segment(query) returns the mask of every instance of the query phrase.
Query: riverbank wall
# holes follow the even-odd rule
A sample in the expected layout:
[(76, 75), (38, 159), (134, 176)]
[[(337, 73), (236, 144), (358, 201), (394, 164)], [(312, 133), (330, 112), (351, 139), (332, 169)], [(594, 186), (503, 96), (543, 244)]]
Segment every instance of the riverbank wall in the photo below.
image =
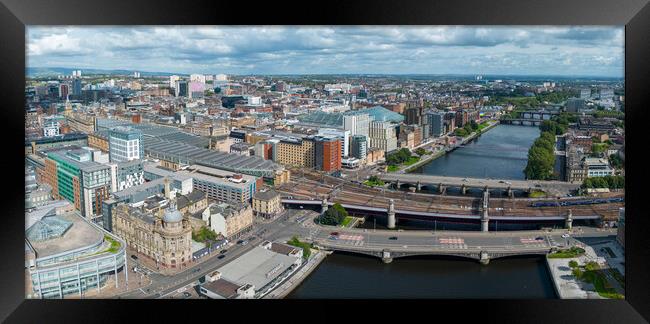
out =
[(283, 283), (272, 291), (263, 297), (262, 299), (280, 299), (284, 298), (288, 295), (308, 277), (320, 264), (325, 259), (327, 255), (331, 253), (326, 251), (317, 251), (301, 268)]
[[(423, 165), (438, 158), (443, 156), (448, 153), (454, 150), (457, 147), (450, 149), (444, 149), (434, 154), (411, 165), (406, 167), (398, 172), (402, 173), (406, 173), (410, 172)], [(499, 121), (496, 122), (487, 126), (482, 130), (480, 132), (476, 132), (469, 136), (463, 139), (459, 145), (463, 145), (470, 142), (482, 134), (495, 127), (499, 125)]]

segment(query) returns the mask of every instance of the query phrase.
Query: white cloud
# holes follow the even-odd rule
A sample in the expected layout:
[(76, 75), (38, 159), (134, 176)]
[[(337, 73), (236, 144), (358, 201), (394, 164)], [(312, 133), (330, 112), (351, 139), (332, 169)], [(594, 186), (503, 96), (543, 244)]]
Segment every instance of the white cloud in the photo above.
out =
[(212, 26), (137, 26), (133, 27), (27, 27), (27, 52), (29, 66), (56, 66), (75, 67), (84, 64), (98, 68), (130, 68), (146, 71), (225, 73), (461, 73), (473, 74), (477, 69), (482, 73), (540, 74), (556, 74), (577, 73), (623, 76), (623, 27), (477, 26), (388, 26), (332, 27), (243, 26), (234, 27)]

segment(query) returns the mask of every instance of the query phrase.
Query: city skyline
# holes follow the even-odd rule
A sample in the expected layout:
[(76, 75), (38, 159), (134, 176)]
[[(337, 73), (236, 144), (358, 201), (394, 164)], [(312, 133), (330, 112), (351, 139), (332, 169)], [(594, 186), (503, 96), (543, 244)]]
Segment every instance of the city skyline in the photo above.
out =
[(253, 27), (179, 26), (159, 27), (27, 27), (26, 39), (27, 68), (54, 68), (66, 67), (84, 69), (128, 70), (185, 74), (200, 73), (299, 75), (304, 74), (347, 74), (514, 75), (584, 76), (589, 77), (623, 77), (624, 27), (554, 27), (546, 26), (506, 27), (500, 26), (478, 27), (455, 26), (399, 27), (299, 27), (259, 26)]

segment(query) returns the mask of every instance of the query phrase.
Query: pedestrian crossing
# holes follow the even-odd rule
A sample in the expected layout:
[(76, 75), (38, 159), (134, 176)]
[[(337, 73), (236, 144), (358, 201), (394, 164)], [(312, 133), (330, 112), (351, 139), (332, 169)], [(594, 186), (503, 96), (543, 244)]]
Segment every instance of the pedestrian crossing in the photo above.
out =
[(543, 247), (547, 246), (544, 239), (543, 238), (527, 237), (521, 237), (520, 240), (521, 243), (524, 244), (529, 247)]
[(442, 238), (438, 238), (438, 242), (443, 245), (442, 246), (442, 247), (452, 249), (467, 249), (467, 243), (466, 245), (464, 239), (457, 237), (444, 237)]
[(362, 240), (346, 240), (341, 239), (337, 240), (338, 245), (339, 244), (351, 246), (362, 246), (364, 245), (364, 241)]

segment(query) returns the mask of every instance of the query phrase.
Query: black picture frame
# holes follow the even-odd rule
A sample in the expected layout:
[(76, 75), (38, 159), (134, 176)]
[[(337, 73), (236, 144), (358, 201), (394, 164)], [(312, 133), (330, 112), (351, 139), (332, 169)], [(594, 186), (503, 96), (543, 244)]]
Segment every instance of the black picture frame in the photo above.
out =
[[(267, 321), (276, 318), (283, 321), (344, 320), (366, 319), (376, 316), (382, 319), (404, 320), (414, 316), (425, 315), (417, 320), (440, 321), (450, 315), (453, 321), (567, 323), (642, 323), (650, 320), (648, 261), (650, 257), (648, 235), (644, 233), (650, 226), (647, 214), (643, 212), (644, 178), (644, 139), (643, 124), (648, 122), (650, 42), (650, 6), (647, 0), (606, 1), (602, 0), (491, 1), (471, 0), (417, 1), (346, 1), (334, 0), (322, 2), (272, 1), (267, 2), (202, 0), (198, 1), (146, 0), (120, 1), (76, 0), (0, 0), (0, 88), (2, 92), (3, 148), (6, 155), (1, 159), (4, 199), (0, 226), (3, 258), (0, 264), (0, 318), (9, 322), (86, 322), (146, 319), (148, 323), (160, 318), (170, 322), (173, 316), (190, 317), (203, 314), (213, 321), (226, 320), (252, 322), (254, 317)], [(23, 148), (19, 146), (23, 135), (25, 67), (25, 25), (179, 25), (183, 24), (200, 25), (541, 25), (625, 25), (626, 173), (626, 300), (359, 300), (277, 301), (225, 302), (218, 306), (212, 301), (69, 300), (25, 300), (24, 243), (24, 207), (22, 203), (22, 183)], [(319, 310), (317, 314), (303, 319), (299, 309)], [(339, 315), (340, 310), (351, 314)]]

